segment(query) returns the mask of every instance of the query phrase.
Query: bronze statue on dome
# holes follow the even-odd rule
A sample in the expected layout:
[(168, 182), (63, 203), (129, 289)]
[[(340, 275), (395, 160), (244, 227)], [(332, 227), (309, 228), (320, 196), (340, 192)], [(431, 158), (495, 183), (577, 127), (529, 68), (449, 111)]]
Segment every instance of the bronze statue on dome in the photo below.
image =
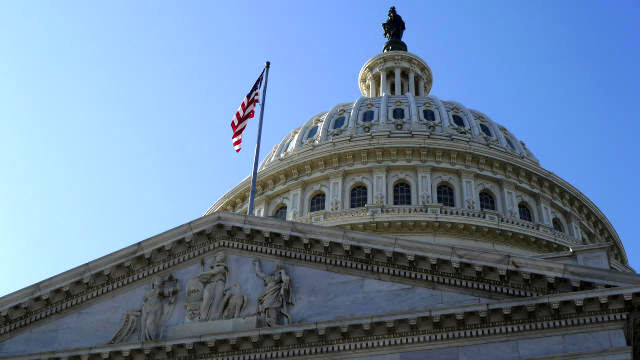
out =
[(407, 47), (405, 43), (401, 40), (405, 29), (405, 24), (400, 15), (397, 14), (395, 7), (391, 7), (388, 14), (388, 18), (386, 22), (382, 24), (384, 35), (388, 40), (385, 44), (383, 48), (383, 52), (392, 51), (407, 51)]

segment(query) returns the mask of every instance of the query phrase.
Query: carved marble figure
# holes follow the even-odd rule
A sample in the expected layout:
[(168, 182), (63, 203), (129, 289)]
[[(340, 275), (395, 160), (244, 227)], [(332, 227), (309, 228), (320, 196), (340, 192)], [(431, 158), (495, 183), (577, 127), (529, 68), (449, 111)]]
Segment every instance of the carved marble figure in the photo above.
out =
[(262, 325), (269, 327), (277, 325), (284, 325), (292, 323), (291, 317), (287, 310), (289, 305), (295, 305), (294, 299), (291, 287), (291, 278), (286, 272), (282, 263), (277, 262), (275, 271), (271, 274), (264, 274), (261, 269), (260, 263), (258, 259), (254, 259), (253, 263), (255, 267), (256, 275), (263, 281), (265, 289), (259, 297), (257, 302), (258, 308), (258, 314), (261, 321)]
[(224, 308), (223, 313), (223, 319), (228, 319), (239, 318), (241, 314), (246, 308), (248, 304), (248, 296), (243, 294), (241, 287), (237, 282), (232, 287), (225, 292)]
[(210, 266), (210, 270), (202, 273), (199, 276), (200, 281), (204, 284), (202, 299), (200, 310), (199, 320), (204, 321), (222, 319), (224, 294), (229, 270), (226, 261), (226, 256), (223, 252), (216, 255), (215, 263)]
[(188, 281), (186, 286), (185, 313), (185, 323), (201, 322), (223, 320), (239, 318), (248, 305), (248, 297), (242, 293), (242, 289), (240, 285), (236, 283), (230, 288), (227, 287), (227, 281), (230, 275), (230, 270), (226, 262), (226, 255), (220, 252), (216, 257), (214, 263), (206, 271), (204, 259), (201, 263), (202, 271), (198, 276), (193, 278)]
[(117, 343), (125, 341), (128, 337), (134, 333), (139, 323), (140, 339), (143, 341), (156, 340), (162, 337), (162, 325), (170, 318), (176, 303), (177, 295), (180, 289), (179, 281), (170, 274), (166, 280), (159, 276), (153, 279), (150, 289), (145, 292), (141, 309), (135, 311), (131, 311), (126, 314), (120, 327), (116, 332), (109, 343)]

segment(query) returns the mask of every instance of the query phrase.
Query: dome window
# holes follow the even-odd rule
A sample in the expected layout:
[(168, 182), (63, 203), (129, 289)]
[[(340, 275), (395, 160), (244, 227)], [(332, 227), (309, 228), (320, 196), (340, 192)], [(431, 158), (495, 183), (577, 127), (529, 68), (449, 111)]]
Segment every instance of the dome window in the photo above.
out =
[(325, 203), (326, 197), (324, 193), (319, 193), (311, 198), (310, 205), (310, 212), (314, 212), (318, 211), (325, 210)]
[(360, 185), (352, 188), (350, 195), (350, 208), (360, 208), (365, 206), (367, 202), (367, 190), (366, 186)]
[(345, 117), (343, 116), (340, 117), (334, 120), (333, 127), (333, 129), (338, 129), (343, 127), (345, 122)]
[(554, 230), (559, 232), (564, 233), (564, 229), (562, 224), (558, 218), (556, 217), (557, 218), (553, 218), (552, 223)]
[(435, 114), (432, 110), (428, 109), (424, 109), (426, 110), (423, 110), (423, 116), (425, 121), (435, 121)]
[(289, 139), (284, 147), (284, 152), (289, 152), (291, 150), (293, 142), (293, 138)]
[(482, 123), (480, 123), (480, 126), (481, 130), (486, 136), (491, 137), (492, 137), (492, 133), (489, 127), (486, 125)]
[(406, 118), (405, 117), (405, 112), (403, 108), (394, 108), (393, 111), (393, 118), (397, 120)]
[(516, 149), (511, 139), (508, 135), (505, 135), (505, 139), (510, 148), (512, 148), (513, 150), (517, 150)]
[(411, 190), (410, 185), (405, 182), (400, 182), (395, 184), (393, 190), (393, 205), (411, 205)]
[(486, 191), (482, 191), (479, 195), (480, 204), (481, 210), (496, 210), (495, 201), (492, 195)]
[(368, 110), (363, 113), (362, 122), (372, 122), (374, 119), (374, 111), (372, 110)]
[(282, 220), (286, 220), (287, 211), (287, 207), (286, 205), (282, 205), (276, 210), (273, 216), (274, 218)]
[(520, 219), (525, 221), (532, 222), (533, 220), (531, 212), (529, 208), (526, 204), (522, 203), (521, 202), (518, 206), (519, 216)]
[(318, 126), (316, 125), (314, 125), (309, 131), (307, 135), (307, 139), (311, 139), (312, 138), (317, 134)]
[(455, 114), (452, 116), (454, 124), (459, 127), (465, 127), (465, 123), (463, 119), (463, 118), (458, 115)]
[(437, 202), (442, 205), (450, 207), (454, 207), (455, 205), (454, 197), (454, 193), (453, 189), (449, 186), (444, 184), (443, 185), (439, 185), (437, 188)]

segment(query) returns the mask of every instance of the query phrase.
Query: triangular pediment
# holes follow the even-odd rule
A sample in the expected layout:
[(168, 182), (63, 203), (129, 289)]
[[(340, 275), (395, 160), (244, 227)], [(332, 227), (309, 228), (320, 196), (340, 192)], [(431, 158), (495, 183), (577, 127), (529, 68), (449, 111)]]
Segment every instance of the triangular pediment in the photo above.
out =
[[(292, 282), (292, 303), (285, 306), (291, 322), (303, 324), (433, 309), (451, 306), (488, 303), (510, 298), (529, 297), (609, 286), (622, 286), (640, 283), (636, 275), (530, 258), (423, 243), (419, 241), (381, 236), (358, 232), (226, 213), (217, 213), (196, 220), (0, 299), (0, 355), (67, 349), (79, 346), (100, 346), (112, 341), (122, 343), (140, 341), (145, 301), (155, 277), (161, 277), (157, 286), (162, 290), (159, 339), (268, 327), (267, 321), (256, 316), (260, 311), (257, 302), (266, 286), (253, 269), (251, 260), (259, 258), (265, 274), (273, 274), (276, 261), (282, 261)], [(201, 297), (205, 291), (205, 282), (198, 280), (203, 271), (202, 259), (208, 267), (219, 251), (228, 255), (229, 273), (225, 288), (242, 309), (240, 313), (215, 324), (203, 324), (192, 319), (200, 308), (197, 299), (186, 299), (187, 293), (194, 294), (194, 284), (202, 282)]]
[[(319, 322), (442, 308), (446, 307), (485, 303), (493, 300), (455, 287), (435, 285), (427, 287), (416, 284), (388, 281), (352, 274), (338, 273), (289, 261), (281, 264), (277, 258), (249, 257), (239, 252), (217, 251), (197, 261), (193, 261), (169, 272), (164, 272), (123, 289), (116, 294), (100, 298), (60, 317), (32, 327), (0, 343), (0, 356), (71, 349), (89, 346), (101, 346), (111, 343), (126, 343), (207, 335), (230, 331), (247, 330), (278, 325)], [(276, 324), (269, 324), (259, 302), (266, 294), (279, 303), (271, 305), (281, 310), (287, 317), (280, 316)], [(289, 279), (289, 289), (280, 288), (273, 294), (268, 294), (269, 278), (285, 276)], [(150, 319), (155, 313), (160, 316), (153, 326)], [(200, 313), (204, 307), (209, 314)], [(279, 262), (283, 268), (277, 271)], [(262, 280), (262, 273), (268, 279)], [(214, 315), (216, 308), (220, 315)]]

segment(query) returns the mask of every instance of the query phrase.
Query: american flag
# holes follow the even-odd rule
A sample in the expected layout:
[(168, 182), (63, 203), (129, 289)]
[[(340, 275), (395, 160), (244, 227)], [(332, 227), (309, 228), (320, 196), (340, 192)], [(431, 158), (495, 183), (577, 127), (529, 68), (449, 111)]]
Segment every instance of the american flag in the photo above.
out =
[(233, 131), (232, 140), (235, 151), (238, 152), (241, 150), (242, 134), (246, 126), (249, 119), (254, 117), (254, 110), (255, 106), (259, 101), (259, 92), (263, 78), (264, 70), (263, 71), (251, 89), (244, 99), (237, 111), (231, 123), (231, 127)]

